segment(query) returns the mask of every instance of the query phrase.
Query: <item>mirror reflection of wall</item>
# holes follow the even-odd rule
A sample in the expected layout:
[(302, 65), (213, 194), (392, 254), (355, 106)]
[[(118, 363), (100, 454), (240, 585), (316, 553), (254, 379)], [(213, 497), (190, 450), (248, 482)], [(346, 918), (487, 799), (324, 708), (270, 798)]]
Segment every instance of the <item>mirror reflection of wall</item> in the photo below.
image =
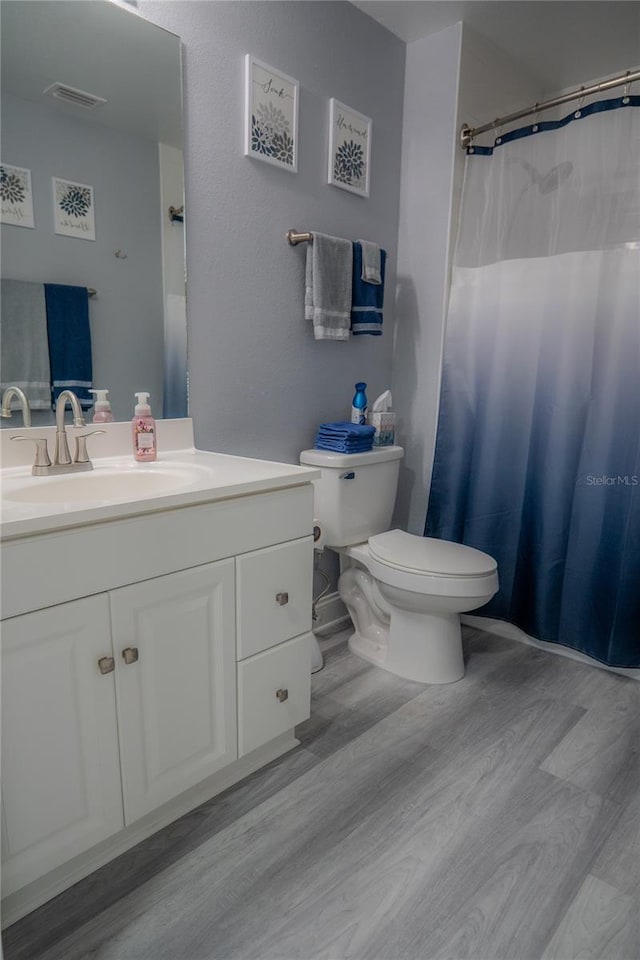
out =
[[(33, 228), (2, 222), (2, 278), (41, 284), (64, 284), (96, 289), (89, 302), (93, 386), (109, 390), (115, 420), (131, 418), (135, 391), (149, 390), (155, 416), (187, 415), (184, 223), (169, 216), (169, 207), (184, 207), (180, 38), (105, 0), (17, 0), (2, 5), (2, 164), (30, 170), (34, 217)], [(95, 240), (55, 233), (53, 177), (93, 189)], [(91, 109), (44, 92), (57, 82), (104, 100)], [(52, 411), (34, 411), (33, 424), (52, 422)], [(15, 429), (20, 421), (16, 414), (0, 424)], [(14, 366), (11, 383), (18, 379)]]

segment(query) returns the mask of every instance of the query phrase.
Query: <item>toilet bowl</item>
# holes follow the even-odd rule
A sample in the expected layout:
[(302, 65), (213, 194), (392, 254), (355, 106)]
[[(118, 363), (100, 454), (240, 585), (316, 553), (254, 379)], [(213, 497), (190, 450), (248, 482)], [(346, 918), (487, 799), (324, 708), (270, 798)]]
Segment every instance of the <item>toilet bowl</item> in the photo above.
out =
[(341, 555), (341, 574), (337, 589), (353, 621), (354, 632), (348, 643), (357, 655), (397, 675), (425, 683), (451, 683), (465, 675), (459, 615), (486, 604), (499, 588), (496, 560), (481, 551), (459, 543), (417, 536), (395, 529), (389, 529), (395, 499), (402, 448), (390, 445), (356, 455), (308, 449), (300, 455), (300, 463), (321, 468), (321, 478), (314, 481), (316, 517), (325, 535), (326, 545)]
[(338, 591), (353, 620), (355, 631), (349, 642), (351, 649), (361, 657), (397, 675), (425, 683), (451, 683), (465, 675), (459, 614), (484, 605), (498, 589), (497, 565), (493, 559), (480, 551), (457, 543), (415, 536), (399, 530), (392, 530), (370, 538), (367, 543), (339, 549), (343, 559)]

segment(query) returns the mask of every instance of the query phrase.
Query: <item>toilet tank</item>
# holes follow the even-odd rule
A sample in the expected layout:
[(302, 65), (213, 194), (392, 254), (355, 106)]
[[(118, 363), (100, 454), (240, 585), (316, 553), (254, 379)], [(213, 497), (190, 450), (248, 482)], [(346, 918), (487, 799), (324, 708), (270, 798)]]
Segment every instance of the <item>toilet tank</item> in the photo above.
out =
[(403, 448), (395, 445), (380, 447), (367, 453), (343, 454), (314, 449), (303, 451), (300, 455), (300, 464), (321, 469), (321, 479), (313, 481), (315, 491), (315, 516), (323, 527), (327, 546), (338, 547), (364, 542), (371, 536), (386, 531), (390, 527), (396, 496), (400, 461), (404, 453)]

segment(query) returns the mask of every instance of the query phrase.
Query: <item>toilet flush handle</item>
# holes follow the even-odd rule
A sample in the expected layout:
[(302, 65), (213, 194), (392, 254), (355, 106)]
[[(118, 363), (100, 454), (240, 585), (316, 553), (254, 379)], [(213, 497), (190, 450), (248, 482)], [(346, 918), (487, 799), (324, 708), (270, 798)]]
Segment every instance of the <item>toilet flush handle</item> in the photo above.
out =
[(354, 471), (350, 471), (340, 475), (338, 479), (345, 480), (350, 480), (355, 479), (356, 475)]

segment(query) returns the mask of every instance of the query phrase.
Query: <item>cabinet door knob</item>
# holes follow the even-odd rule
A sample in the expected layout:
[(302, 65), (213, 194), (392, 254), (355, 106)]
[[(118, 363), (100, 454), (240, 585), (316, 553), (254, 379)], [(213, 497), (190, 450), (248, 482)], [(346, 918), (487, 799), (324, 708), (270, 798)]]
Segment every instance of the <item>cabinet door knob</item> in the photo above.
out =
[(289, 602), (289, 597), (288, 592), (278, 592), (275, 598), (277, 603), (281, 606), (285, 605)]
[(98, 666), (102, 675), (107, 674), (113, 672), (115, 668), (115, 659), (112, 657), (107, 656), (101, 657), (98, 661)]
[(139, 658), (138, 648), (134, 647), (127, 647), (122, 650), (122, 656), (126, 664), (131, 664), (137, 662)]
[(282, 702), (286, 701), (288, 698), (288, 689), (282, 688), (276, 691), (276, 696), (279, 701)]

